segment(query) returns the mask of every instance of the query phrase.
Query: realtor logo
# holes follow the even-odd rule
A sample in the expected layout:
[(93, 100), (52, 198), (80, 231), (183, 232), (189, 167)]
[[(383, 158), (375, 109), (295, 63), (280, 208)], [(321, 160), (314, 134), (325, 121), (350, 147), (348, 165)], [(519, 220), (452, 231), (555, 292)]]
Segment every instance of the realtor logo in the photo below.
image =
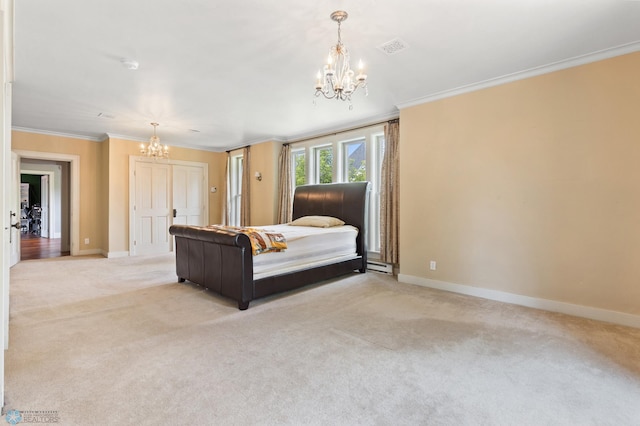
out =
[(23, 418), (22, 417), (21, 412), (17, 410), (11, 410), (9, 411), (8, 411), (5, 417), (6, 421), (11, 425), (15, 425), (21, 422)]
[(4, 419), (11, 425), (34, 423), (43, 424), (58, 423), (61, 421), (57, 411), (46, 411), (38, 410), (40, 411), (23, 410), (21, 411), (13, 409), (8, 411)]

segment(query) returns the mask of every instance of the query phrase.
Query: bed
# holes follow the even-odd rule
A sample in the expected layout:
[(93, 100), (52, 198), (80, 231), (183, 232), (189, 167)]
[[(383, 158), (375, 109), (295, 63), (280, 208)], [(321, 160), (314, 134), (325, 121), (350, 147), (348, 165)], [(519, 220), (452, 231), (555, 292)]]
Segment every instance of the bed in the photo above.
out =
[[(172, 225), (169, 230), (175, 238), (176, 272), (179, 282), (189, 281), (236, 301), (240, 310), (246, 310), (252, 300), (276, 293), (294, 289), (357, 271), (365, 273), (367, 265), (367, 249), (366, 245), (369, 187), (369, 182), (355, 182), (298, 186), (293, 197), (293, 220), (309, 216), (326, 216), (338, 218), (344, 222), (346, 227), (356, 228), (353, 253), (338, 253), (332, 258), (305, 264), (292, 264), (282, 269), (265, 268), (264, 264), (285, 253), (289, 256), (296, 256), (291, 248), (282, 253), (270, 253), (253, 256), (250, 238), (242, 233), (208, 227), (199, 227), (184, 225)], [(254, 259), (259, 272), (254, 275)]]

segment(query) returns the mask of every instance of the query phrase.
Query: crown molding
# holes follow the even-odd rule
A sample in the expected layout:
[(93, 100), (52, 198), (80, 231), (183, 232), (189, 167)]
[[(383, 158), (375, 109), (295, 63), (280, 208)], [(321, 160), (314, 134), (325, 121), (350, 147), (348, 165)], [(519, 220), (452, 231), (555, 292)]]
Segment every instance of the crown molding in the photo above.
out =
[[(211, 152), (223, 152), (226, 150), (220, 149), (215, 149), (211, 147), (201, 146), (191, 144), (191, 145), (176, 143), (170, 142), (172, 143), (167, 143), (171, 147), (176, 147), (195, 150)], [(112, 133), (107, 133), (106, 136), (108, 138), (112, 138), (131, 142), (142, 143), (148, 143), (150, 139), (146, 138), (140, 138), (129, 136)], [(162, 142), (163, 146), (165, 143)]]
[(405, 102), (397, 104), (398, 109), (402, 109), (447, 98), (475, 91), (537, 76), (570, 68), (635, 52), (640, 51), (640, 41), (639, 41), (575, 57), (565, 60), (526, 70), (455, 88), (435, 93)]
[(365, 119), (351, 122), (345, 125), (321, 128), (308, 132), (298, 134), (288, 138), (280, 137), (275, 137), (257, 140), (232, 147), (220, 152), (234, 151), (245, 147), (267, 142), (289, 143), (293, 143), (349, 131), (379, 124), (399, 117), (399, 111), (395, 111), (388, 113), (369, 117)]
[(103, 142), (106, 138), (106, 134), (100, 137), (94, 137), (85, 135), (81, 135), (66, 133), (52, 131), (39, 129), (28, 128), (16, 126), (12, 126), (12, 131), (18, 131), (22, 132), (39, 134), (51, 136), (70, 138), (79, 139), (96, 142)]
[(264, 138), (258, 139), (240, 144), (229, 148), (220, 148), (217, 152), (222, 152), (233, 151), (244, 148), (244, 147), (249, 146), (257, 145), (263, 143), (272, 142), (283, 143), (287, 143), (287, 138), (275, 137), (276, 136), (269, 138)]
[(294, 135), (294, 136), (288, 138), (284, 142), (293, 143), (339, 133), (348, 132), (348, 131), (364, 127), (373, 126), (399, 117), (399, 111), (393, 111), (387, 113), (369, 117), (361, 120), (351, 122), (347, 124), (317, 129), (312, 131)]
[(111, 139), (112, 138), (117, 139), (134, 142), (140, 142), (144, 143), (149, 142), (149, 139), (140, 138), (129, 136), (112, 133), (106, 133), (107, 138)]

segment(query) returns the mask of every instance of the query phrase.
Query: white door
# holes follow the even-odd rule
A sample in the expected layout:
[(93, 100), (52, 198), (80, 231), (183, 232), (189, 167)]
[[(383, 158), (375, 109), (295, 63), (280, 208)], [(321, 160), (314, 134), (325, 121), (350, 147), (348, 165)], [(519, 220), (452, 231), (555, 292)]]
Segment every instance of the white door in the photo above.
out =
[(40, 235), (41, 237), (50, 238), (49, 231), (49, 207), (50, 209), (49, 200), (49, 175), (41, 175), (41, 198), (40, 202), (41, 208), (41, 214)]
[(135, 184), (135, 198), (134, 213), (135, 221), (134, 225), (135, 229), (133, 253), (137, 255), (170, 253), (170, 236), (168, 230), (170, 223), (171, 206), (170, 201), (170, 174), (171, 170), (170, 165), (136, 161), (134, 174)]
[(12, 152), (11, 155), (11, 189), (10, 201), (11, 205), (10, 220), (11, 225), (18, 223), (19, 227), (13, 226), (9, 228), (10, 249), (10, 266), (13, 266), (19, 262), (20, 258), (20, 243), (22, 224), (20, 201), (21, 186), (20, 177), (20, 158), (16, 153)]
[(196, 166), (173, 165), (173, 172), (173, 224), (178, 224), (200, 226), (205, 225), (204, 211), (205, 211), (206, 188), (204, 180), (205, 178), (204, 168)]

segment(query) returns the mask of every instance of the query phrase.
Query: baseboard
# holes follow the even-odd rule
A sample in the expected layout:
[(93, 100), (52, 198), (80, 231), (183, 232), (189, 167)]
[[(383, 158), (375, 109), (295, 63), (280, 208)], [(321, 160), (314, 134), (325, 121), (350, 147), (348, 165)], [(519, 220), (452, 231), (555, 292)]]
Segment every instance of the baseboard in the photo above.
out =
[(102, 254), (102, 250), (98, 249), (88, 249), (84, 250), (79, 250), (77, 254), (79, 256), (89, 255)]
[(116, 258), (127, 257), (130, 255), (128, 251), (123, 251), (119, 252), (102, 252), (103, 255), (108, 258)]
[(519, 295), (511, 293), (452, 283), (402, 274), (398, 274), (398, 281), (401, 282), (483, 298), (538, 309), (607, 322), (633, 327), (640, 328), (640, 316), (621, 312), (550, 300)]

